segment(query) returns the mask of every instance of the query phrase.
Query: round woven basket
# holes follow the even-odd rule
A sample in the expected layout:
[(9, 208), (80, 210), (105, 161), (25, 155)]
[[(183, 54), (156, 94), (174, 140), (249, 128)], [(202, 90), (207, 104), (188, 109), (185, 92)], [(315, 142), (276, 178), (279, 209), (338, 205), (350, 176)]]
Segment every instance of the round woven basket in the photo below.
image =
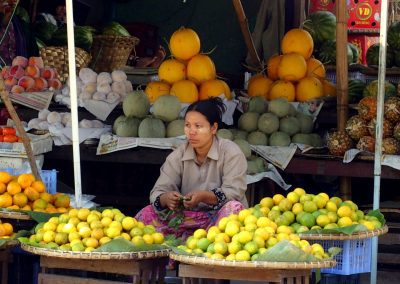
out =
[(19, 241), (14, 239), (10, 240), (5, 243), (3, 244), (5, 245), (0, 246), (0, 249), (5, 249), (17, 246), (19, 243)]
[(125, 66), (129, 56), (134, 48), (139, 42), (138, 38), (131, 36), (124, 36), (102, 35), (98, 35), (93, 37), (93, 41), (91, 49), (92, 59), (93, 57), (92, 65), (93, 69), (97, 72), (111, 72), (114, 70), (119, 69)]
[(299, 235), (301, 239), (310, 240), (357, 240), (375, 237), (382, 235), (388, 232), (388, 228), (386, 224), (382, 228), (371, 231), (363, 231), (354, 233), (349, 235), (347, 234), (311, 234), (304, 233)]
[(14, 219), (19, 220), (31, 220), (31, 217), (27, 214), (22, 212), (10, 211), (0, 211), (0, 218)]
[[(69, 72), (68, 48), (63, 46), (49, 46), (40, 49), (40, 55), (42, 58), (45, 66), (56, 68), (59, 75), (60, 79), (63, 83), (67, 80)], [(75, 47), (75, 51), (76, 67), (78, 73), (80, 69), (88, 66), (91, 60), (91, 55), (87, 52), (81, 48)]]
[(135, 259), (139, 260), (142, 259), (149, 259), (165, 257), (169, 256), (169, 249), (159, 250), (146, 251), (134, 252), (84, 252), (66, 251), (56, 250), (44, 248), (35, 247), (25, 244), (21, 244), (21, 249), (34, 254), (39, 255), (53, 257), (65, 258), (76, 259), (106, 260), (119, 259)]
[(206, 257), (194, 256), (183, 255), (177, 254), (170, 252), (170, 258), (183, 263), (196, 265), (211, 266), (237, 267), (250, 268), (257, 268), (264, 269), (262, 268), (279, 269), (304, 269), (323, 268), (327, 268), (332, 267), (336, 265), (336, 261), (331, 259), (327, 260), (323, 260), (316, 262), (281, 262), (259, 261), (245, 261), (225, 260), (211, 259)]

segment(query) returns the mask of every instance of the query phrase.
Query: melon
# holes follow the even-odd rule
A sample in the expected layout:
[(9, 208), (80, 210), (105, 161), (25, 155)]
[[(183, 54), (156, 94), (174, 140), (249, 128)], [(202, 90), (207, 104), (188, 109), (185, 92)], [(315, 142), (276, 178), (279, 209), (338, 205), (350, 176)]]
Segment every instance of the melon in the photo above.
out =
[(184, 129), (185, 121), (182, 119), (177, 119), (168, 123), (166, 130), (166, 137), (175, 137), (185, 135)]
[(283, 117), (285, 118), (281, 118), (280, 121), (279, 131), (287, 133), (290, 136), (300, 132), (300, 124), (297, 118), (295, 117)]
[(266, 166), (265, 162), (263, 158), (259, 156), (251, 155), (249, 159), (248, 160), (250, 161), (254, 161), (257, 165), (259, 172), (262, 172), (266, 170)]
[(261, 96), (253, 96), (255, 97), (251, 97), (248, 103), (248, 106), (246, 111), (251, 112), (253, 112), (261, 114), (265, 112), (267, 108), (267, 101), (265, 97)]
[(232, 141), (235, 142), (239, 147), (247, 159), (248, 158), (251, 156), (251, 149), (250, 145), (246, 140), (242, 139), (236, 139)]
[(324, 79), (326, 76), (326, 71), (324, 66), (322, 62), (315, 58), (309, 58), (307, 61), (307, 76), (314, 76), (320, 79)]
[(275, 114), (271, 113), (265, 113), (261, 115), (258, 120), (258, 129), (262, 132), (266, 134), (270, 134), (278, 130), (279, 128), (279, 119)]
[(130, 117), (144, 118), (149, 112), (150, 107), (150, 103), (148, 98), (144, 92), (140, 90), (132, 92), (130, 92), (124, 99), (122, 105), (123, 112), (125, 116)]
[(171, 58), (171, 59), (164, 60), (159, 67), (158, 72), (158, 76), (160, 81), (164, 81), (171, 85), (176, 82), (182, 80), (186, 79), (186, 68), (185, 64), (181, 62), (176, 59)]
[(179, 117), (179, 114), (181, 109), (181, 105), (177, 97), (170, 95), (165, 95), (161, 96), (155, 101), (153, 105), (152, 112), (155, 117), (160, 119), (166, 122), (169, 122), (175, 120)]
[(248, 135), (248, 133), (246, 131), (237, 129), (231, 129), (231, 131), (233, 135), (233, 140), (237, 139), (241, 139), (246, 140)]
[(118, 117), (114, 123), (113, 128), (114, 130), (115, 128), (115, 134), (120, 137), (137, 137), (138, 135), (138, 128), (141, 120), (135, 117), (120, 117), (122, 116)]
[(156, 81), (152, 81), (148, 83), (147, 83), (146, 87), (144, 91), (146, 94), (150, 102), (150, 103), (154, 103), (154, 102), (158, 97), (162, 95), (169, 94), (170, 92), (170, 86), (168, 83)]
[(296, 133), (292, 138), (292, 142), (295, 143), (303, 144), (308, 145), (312, 145), (312, 140), (310, 135), (308, 134), (300, 133)]
[(199, 53), (201, 45), (199, 36), (197, 34), (193, 29), (187, 28), (182, 27), (173, 33), (170, 39), (169, 43), (169, 47), (173, 56), (179, 59), (187, 60)]
[(305, 59), (302, 55), (295, 53), (291, 53), (283, 55), (280, 61), (278, 69), (278, 75), (281, 80), (292, 81), (297, 81), (301, 79), (306, 76), (307, 72), (307, 64)]
[(249, 133), (247, 137), (247, 141), (252, 145), (266, 145), (268, 144), (268, 140), (267, 135), (260, 131), (254, 131), (250, 133)]
[(141, 138), (165, 138), (166, 134), (166, 128), (163, 121), (160, 119), (152, 117), (147, 117), (143, 120), (142, 120), (139, 126), (138, 131), (138, 136)]
[(275, 54), (268, 59), (267, 66), (267, 70), (268, 78), (269, 78), (274, 81), (278, 79), (279, 79), (278, 73), (278, 69), (280, 61), (283, 55)]
[(248, 96), (253, 97), (258, 96), (262, 96), (266, 98), (267, 98), (270, 90), (273, 83), (273, 81), (267, 77), (261, 74), (258, 74), (250, 78), (248, 85), (248, 91), (247, 89)]
[(120, 116), (116, 118), (113, 124), (112, 131), (115, 135), (116, 130), (116, 126), (117, 126), (119, 122), (124, 121), (127, 117), (124, 115), (120, 115)]
[(269, 138), (269, 145), (272, 146), (281, 146), (281, 147), (285, 146), (289, 146), (291, 142), (291, 140), (290, 136), (286, 133), (278, 131), (273, 133), (272, 133), (270, 137)]
[(216, 78), (216, 71), (214, 63), (209, 56), (208, 56), (204, 54), (200, 54), (193, 56), (190, 60), (187, 65), (187, 77), (188, 79), (193, 81), (196, 85), (200, 85), (202, 83), (206, 81), (211, 80)]
[(217, 136), (224, 139), (233, 140), (233, 134), (231, 130), (227, 129), (218, 129), (217, 134)]
[(258, 127), (258, 125), (259, 113), (253, 112), (244, 112), (240, 117), (238, 121), (238, 128), (247, 132), (255, 131)]
[(290, 104), (287, 100), (283, 99), (277, 99), (270, 101), (268, 105), (268, 112), (270, 112), (274, 114), (278, 117), (280, 118), (284, 117), (288, 115), (290, 110)]
[(303, 102), (322, 97), (324, 93), (323, 92), (323, 86), (321, 82), (318, 78), (310, 76), (309, 76), (300, 80), (296, 87), (296, 100), (300, 102)]
[(313, 52), (314, 44), (313, 39), (308, 31), (298, 28), (294, 28), (285, 33), (282, 39), (281, 44), (282, 53), (284, 54), (293, 53), (297, 53), (302, 55), (306, 59), (310, 58)]
[(171, 87), (170, 91), (170, 95), (176, 96), (181, 103), (189, 103), (189, 104), (197, 101), (198, 99), (198, 89), (195, 83), (189, 80), (182, 80), (174, 83)]
[(309, 135), (311, 139), (311, 146), (316, 147), (322, 147), (323, 145), (323, 141), (320, 135), (316, 133), (313, 133), (309, 134)]
[(258, 163), (257, 165), (256, 161), (252, 160), (247, 160), (247, 169), (246, 173), (249, 175), (256, 174), (260, 172), (258, 167)]
[(232, 99), (229, 86), (224, 81), (217, 79), (213, 79), (204, 82), (200, 85), (199, 90), (199, 100), (205, 100), (211, 97), (217, 97), (222, 95), (223, 96), (227, 99)]
[(292, 103), (295, 99), (295, 86), (292, 82), (288, 81), (281, 80), (277, 80), (272, 84), (268, 97), (269, 100), (274, 100), (280, 98), (284, 99)]
[(300, 126), (300, 131), (301, 133), (305, 133), (307, 134), (312, 132), (314, 124), (313, 122), (313, 118), (312, 116), (300, 113), (298, 113), (297, 116), (296, 116), (299, 122)]

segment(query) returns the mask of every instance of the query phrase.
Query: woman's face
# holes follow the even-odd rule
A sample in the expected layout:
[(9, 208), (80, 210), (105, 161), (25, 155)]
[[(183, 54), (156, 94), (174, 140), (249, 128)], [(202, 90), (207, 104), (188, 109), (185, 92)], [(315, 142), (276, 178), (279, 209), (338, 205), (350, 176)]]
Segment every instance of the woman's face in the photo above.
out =
[(217, 131), (217, 123), (213, 123), (215, 124), (211, 126), (206, 117), (200, 113), (196, 111), (189, 111), (185, 117), (185, 124), (184, 128), (185, 134), (189, 142), (194, 149), (200, 149), (204, 148), (211, 147), (213, 138)]

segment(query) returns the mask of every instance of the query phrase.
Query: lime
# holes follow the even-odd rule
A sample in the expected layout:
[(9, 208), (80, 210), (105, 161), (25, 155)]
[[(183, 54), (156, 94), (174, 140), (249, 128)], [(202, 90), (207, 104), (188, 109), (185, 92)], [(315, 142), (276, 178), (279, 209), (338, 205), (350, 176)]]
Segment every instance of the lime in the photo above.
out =
[(292, 201), (288, 200), (290, 199), (285, 198), (281, 200), (278, 205), (281, 212), (283, 212), (291, 210), (291, 209), (293, 205)]
[(315, 225), (315, 217), (310, 213), (303, 213), (299, 219), (299, 222), (300, 224), (309, 228), (310, 228)]
[(312, 213), (313, 212), (317, 211), (318, 209), (317, 204), (312, 201), (308, 201), (310, 200), (303, 202), (303, 208), (304, 212)]
[(207, 251), (208, 246), (212, 243), (211, 242), (209, 239), (205, 238), (202, 238), (197, 241), (197, 248), (200, 248), (203, 252)]

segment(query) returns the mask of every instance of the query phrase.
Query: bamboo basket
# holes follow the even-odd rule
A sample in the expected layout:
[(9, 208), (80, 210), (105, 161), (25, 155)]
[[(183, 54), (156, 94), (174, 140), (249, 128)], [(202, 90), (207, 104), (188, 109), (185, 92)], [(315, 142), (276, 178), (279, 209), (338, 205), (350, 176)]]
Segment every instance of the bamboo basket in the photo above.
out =
[(91, 49), (91, 53), (93, 58), (92, 67), (97, 73), (102, 72), (112, 72), (113, 70), (120, 69), (125, 66), (130, 54), (134, 48), (139, 42), (139, 39), (133, 36), (124, 36), (102, 35), (98, 35), (93, 37), (93, 43)]
[(360, 240), (368, 238), (376, 237), (384, 234), (388, 232), (388, 228), (386, 224), (382, 228), (371, 231), (363, 231), (354, 233), (349, 235), (347, 234), (309, 234), (305, 233), (299, 234), (299, 235), (301, 239), (310, 240)]
[(101, 260), (118, 260), (129, 259), (133, 260), (150, 259), (165, 257), (169, 256), (169, 249), (157, 250), (146, 251), (132, 252), (86, 252), (68, 251), (64, 251), (44, 248), (36, 247), (21, 243), (21, 249), (34, 254), (44, 256), (61, 258), (76, 259)]
[(317, 261), (319, 262), (281, 262), (259, 261), (244, 261), (212, 259), (206, 257), (196, 256), (192, 256), (176, 254), (171, 252), (170, 254), (170, 258), (183, 263), (195, 265), (210, 266), (237, 267), (244, 268), (277, 269), (302, 269), (325, 268), (332, 267), (337, 263), (332, 259)]
[[(40, 49), (40, 55), (42, 58), (45, 66), (56, 68), (59, 75), (60, 80), (63, 84), (68, 79), (69, 71), (68, 48), (63, 46), (49, 46)], [(78, 73), (80, 69), (88, 66), (91, 60), (91, 55), (87, 52), (81, 48), (75, 47), (76, 68)]]

